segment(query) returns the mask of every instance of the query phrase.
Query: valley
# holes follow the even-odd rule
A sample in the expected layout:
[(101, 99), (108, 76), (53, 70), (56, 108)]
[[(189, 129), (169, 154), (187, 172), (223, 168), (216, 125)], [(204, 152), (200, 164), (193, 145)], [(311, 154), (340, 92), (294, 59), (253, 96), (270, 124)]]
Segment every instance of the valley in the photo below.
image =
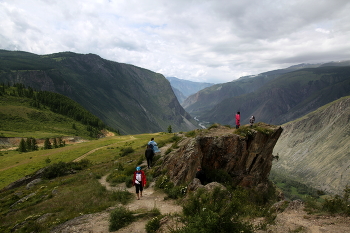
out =
[[(339, 232), (349, 229), (349, 209), (338, 208), (334, 213), (326, 205), (335, 195), (339, 195), (341, 204), (349, 202), (344, 192), (350, 183), (349, 144), (350, 121), (350, 62), (301, 65), (240, 78), (231, 82), (219, 84), (186, 82), (131, 65), (109, 61), (93, 54), (80, 54), (68, 52), (40, 55), (17, 51), (0, 50), (0, 81), (0, 212), (6, 222), (0, 226), (0, 231), (8, 232), (20, 229), (24, 232), (47, 231), (57, 226), (57, 232), (70, 231), (75, 228), (82, 230), (107, 229), (109, 222), (105, 219), (116, 209), (124, 205), (133, 210), (136, 216), (142, 216), (135, 223), (143, 226), (137, 229), (141, 232), (153, 217), (152, 204), (161, 203), (159, 216), (167, 215), (171, 224), (178, 221), (167, 208), (176, 208), (181, 215), (183, 206), (178, 202), (191, 200), (192, 196), (183, 199), (184, 190), (196, 193), (189, 187), (195, 175), (196, 166), (201, 165), (214, 183), (225, 184), (228, 190), (222, 192), (220, 201), (234, 202), (234, 198), (226, 201), (226, 196), (244, 195), (250, 197), (251, 202), (237, 211), (245, 218), (257, 224), (253, 232), (286, 232), (291, 231), (322, 232)], [(136, 165), (145, 167), (144, 152), (145, 146), (151, 137), (155, 137), (163, 152), (156, 156), (156, 167), (147, 170), (150, 180), (144, 202), (138, 207), (129, 180)], [(40, 185), (28, 188), (27, 184), (43, 174), (39, 172), (46, 169), (61, 170), (60, 165), (68, 170), (54, 178), (40, 180)], [(20, 151), (21, 140), (35, 139), (38, 148), (34, 150)], [(237, 187), (246, 187), (263, 194), (258, 198), (252, 193), (241, 194)], [(47, 140), (53, 144), (56, 139), (64, 141), (65, 146), (53, 146), (51, 150), (44, 147)], [(272, 185), (273, 178), (289, 192), (284, 200), (280, 189)], [(241, 110), (241, 127), (235, 130), (234, 113)], [(262, 211), (284, 201), (284, 208), (275, 212)], [(247, 121), (252, 114), (257, 118), (255, 124), (250, 128)], [(125, 232), (136, 227), (134, 222), (129, 228), (117, 232)], [(304, 199), (302, 205), (294, 199)], [(95, 224), (86, 224), (87, 219)], [(245, 199), (239, 199), (242, 206)], [(209, 192), (204, 195), (214, 195)]]

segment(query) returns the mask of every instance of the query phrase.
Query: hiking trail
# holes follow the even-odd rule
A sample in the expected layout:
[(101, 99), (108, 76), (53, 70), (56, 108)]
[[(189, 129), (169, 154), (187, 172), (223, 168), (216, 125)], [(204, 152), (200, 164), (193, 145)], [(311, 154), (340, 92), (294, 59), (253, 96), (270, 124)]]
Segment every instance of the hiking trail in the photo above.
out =
[[(124, 183), (121, 184), (115, 187), (110, 185), (106, 180), (109, 174), (107, 174), (99, 179), (99, 183), (104, 186), (110, 191), (119, 190), (126, 190), (134, 195), (130, 203), (123, 206), (131, 211), (140, 210), (151, 210), (156, 207), (163, 215), (182, 211), (182, 207), (176, 204), (174, 200), (164, 200), (166, 194), (161, 191), (154, 190), (154, 182), (150, 184), (148, 188), (144, 189), (142, 197), (138, 201), (136, 198), (135, 187), (127, 188)], [(106, 210), (98, 213), (83, 215), (75, 218), (57, 226), (53, 232), (67, 233), (76, 232), (87, 232), (100, 233), (109, 232), (109, 220), (111, 211), (116, 207), (111, 207)], [(120, 233), (146, 233), (145, 226), (149, 219), (142, 218), (119, 230), (113, 232)], [(171, 143), (161, 148), (161, 155), (163, 156), (165, 152), (171, 145)], [(94, 153), (91, 151), (78, 158), (79, 160), (92, 153)], [(145, 159), (141, 165), (146, 165)], [(104, 147), (93, 149), (95, 151)], [(147, 175), (147, 169), (145, 171)]]

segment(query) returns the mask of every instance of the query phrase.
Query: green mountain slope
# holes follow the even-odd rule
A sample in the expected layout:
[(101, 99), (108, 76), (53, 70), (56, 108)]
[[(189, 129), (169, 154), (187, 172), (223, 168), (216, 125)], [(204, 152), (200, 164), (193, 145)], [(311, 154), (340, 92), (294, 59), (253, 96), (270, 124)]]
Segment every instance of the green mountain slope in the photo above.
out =
[(350, 164), (349, 160), (350, 156), (350, 96), (347, 96), (324, 106), (311, 113), (301, 118), (282, 126), (284, 130), (274, 149), (274, 154), (279, 156), (279, 160), (272, 166), (272, 171), (285, 175), (290, 178), (318, 189), (339, 194), (343, 191), (346, 185), (350, 185)]
[(283, 74), (271, 80), (253, 92), (225, 99), (205, 113), (200, 116), (201, 120), (234, 125), (234, 115), (236, 111), (241, 111), (241, 124), (248, 124), (250, 115), (255, 115), (257, 121), (275, 124), (282, 124), (298, 118), (326, 104), (339, 98), (350, 94), (350, 66), (343, 67), (327, 67), (309, 68)]
[(122, 133), (140, 133), (165, 131), (171, 124), (173, 131), (187, 131), (196, 128), (195, 122), (191, 117), (179, 104), (168, 81), (160, 74), (131, 65), (109, 61), (92, 54), (78, 54), (67, 52), (41, 56), (23, 52), (13, 52), (0, 50), (0, 82), (8, 83), (22, 83), (35, 89), (56, 92), (69, 97), (79, 103), (110, 126), (118, 130)]
[(30, 137), (39, 138), (53, 138), (65, 136), (79, 136), (85, 138), (97, 138), (101, 136), (101, 130), (106, 130), (106, 125), (100, 120), (74, 101), (60, 94), (48, 92), (36, 92), (31, 89), (23, 88), (23, 85), (19, 84), (14, 87), (9, 87), (5, 85), (0, 85), (0, 131), (1, 137), (22, 137), (26, 138)]

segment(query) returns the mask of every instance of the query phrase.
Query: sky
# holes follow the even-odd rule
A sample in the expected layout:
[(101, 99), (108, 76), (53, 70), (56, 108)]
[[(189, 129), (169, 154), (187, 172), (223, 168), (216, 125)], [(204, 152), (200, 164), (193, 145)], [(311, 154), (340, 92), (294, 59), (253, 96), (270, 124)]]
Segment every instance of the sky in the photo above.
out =
[(124, 0), (0, 0), (0, 49), (25, 51), (41, 55), (67, 51), (85, 54), (92, 53), (108, 60), (135, 65), (162, 74), (166, 77), (175, 77), (196, 82), (225, 83), (247, 75), (254, 75), (271, 70), (284, 68), (301, 63), (319, 63), (333, 61), (350, 60), (350, 0)]

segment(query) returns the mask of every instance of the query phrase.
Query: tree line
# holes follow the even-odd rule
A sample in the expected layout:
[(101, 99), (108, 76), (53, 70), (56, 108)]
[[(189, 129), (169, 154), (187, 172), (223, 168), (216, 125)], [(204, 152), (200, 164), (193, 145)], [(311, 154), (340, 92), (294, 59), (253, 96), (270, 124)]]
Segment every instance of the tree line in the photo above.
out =
[[(36, 139), (34, 138), (27, 138), (26, 140), (23, 138), (22, 138), (19, 145), (18, 151), (21, 152), (27, 152), (39, 150)], [(55, 148), (64, 147), (65, 145), (65, 141), (60, 137), (58, 138), (53, 138), (52, 141), (53, 141), (52, 144), (49, 138), (47, 138), (45, 139), (43, 149), (51, 149)]]
[(25, 85), (20, 83), (16, 83), (12, 86), (2, 83), (0, 86), (0, 96), (5, 96), (7, 95), (20, 97), (24, 97), (28, 98), (32, 100), (30, 104), (31, 106), (39, 109), (48, 108), (53, 112), (66, 116), (75, 120), (87, 126), (87, 130), (90, 132), (90, 136), (92, 137), (99, 138), (101, 129), (107, 129), (111, 131), (119, 133), (115, 130), (109, 127), (102, 122), (99, 118), (95, 116), (84, 108), (79, 104), (73, 100), (63, 95), (57, 93), (46, 91), (36, 91), (30, 87), (25, 87)]

